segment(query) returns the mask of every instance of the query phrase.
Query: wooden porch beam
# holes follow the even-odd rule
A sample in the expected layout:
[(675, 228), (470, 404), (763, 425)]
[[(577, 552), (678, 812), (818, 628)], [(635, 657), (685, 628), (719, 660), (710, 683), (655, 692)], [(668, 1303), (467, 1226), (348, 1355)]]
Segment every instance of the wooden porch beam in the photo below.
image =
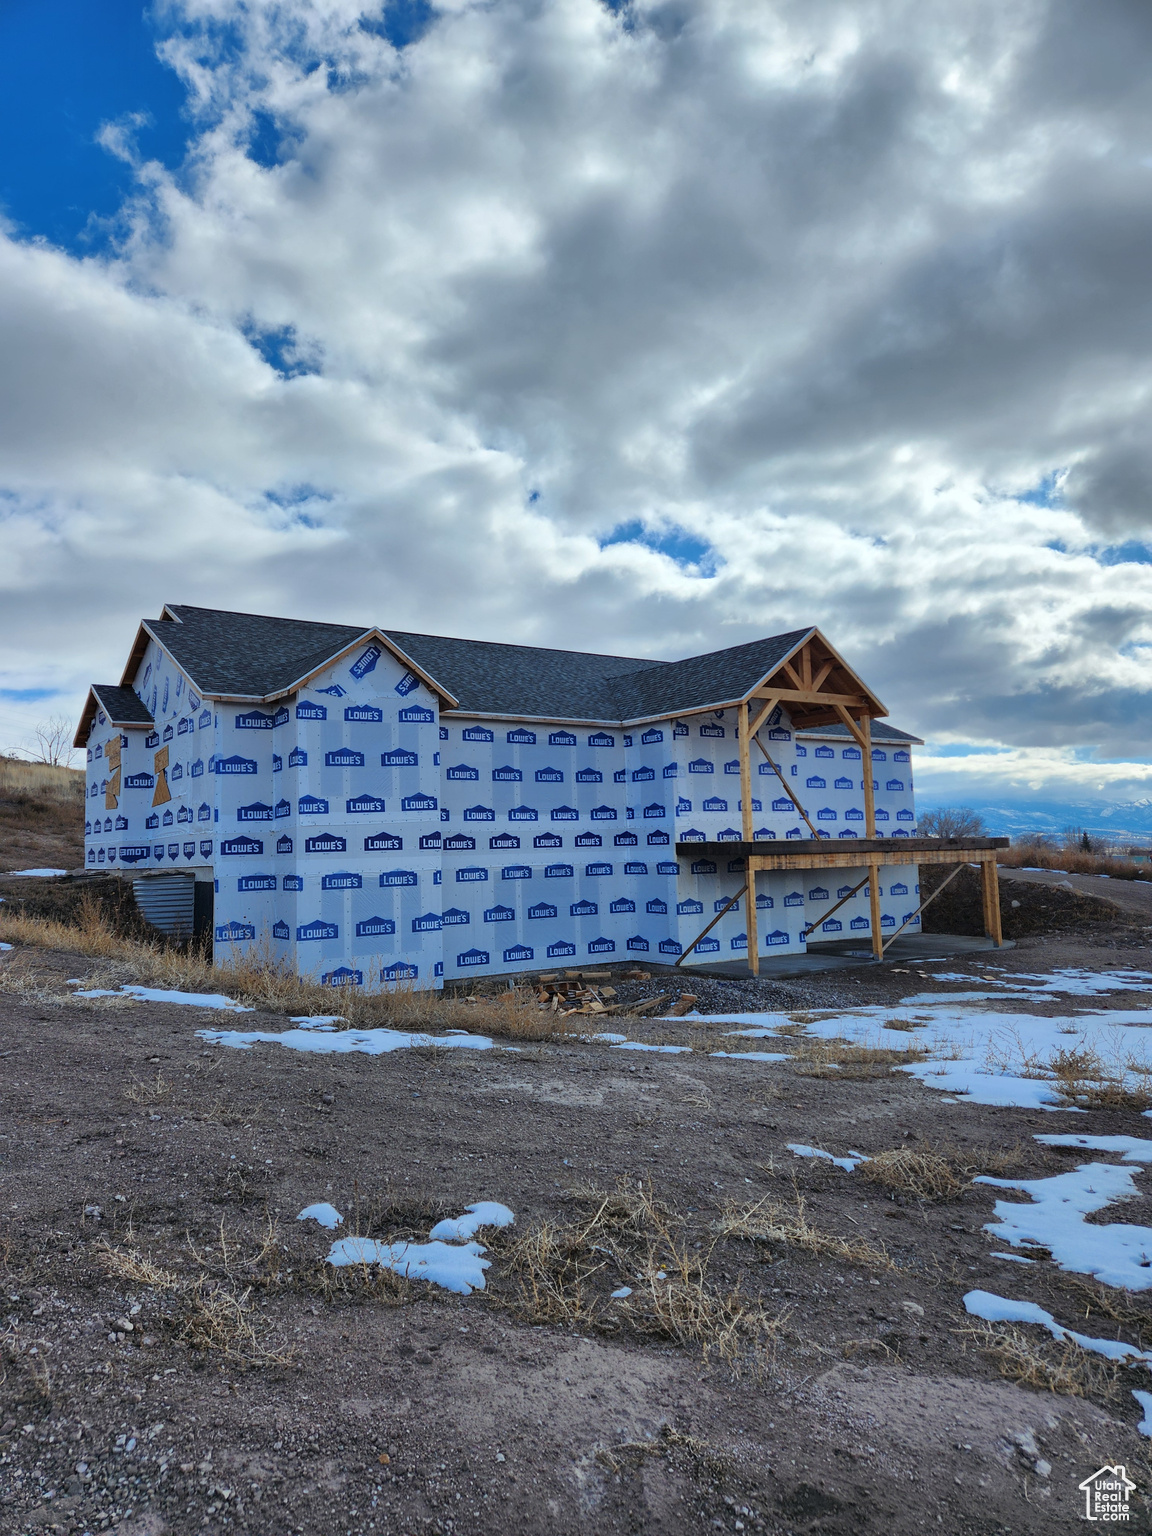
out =
[(833, 707), (839, 705), (859, 711), (870, 711), (871, 703), (864, 695), (820, 692), (814, 689), (765, 687), (754, 691), (748, 696), (755, 699), (766, 698), (774, 695), (781, 704), (796, 704), (817, 705)]
[(749, 720), (749, 705), (743, 702), (739, 707), (738, 746), (738, 756), (741, 791), (741, 819), (743, 841), (753, 842), (753, 818), (751, 798), (751, 782)]

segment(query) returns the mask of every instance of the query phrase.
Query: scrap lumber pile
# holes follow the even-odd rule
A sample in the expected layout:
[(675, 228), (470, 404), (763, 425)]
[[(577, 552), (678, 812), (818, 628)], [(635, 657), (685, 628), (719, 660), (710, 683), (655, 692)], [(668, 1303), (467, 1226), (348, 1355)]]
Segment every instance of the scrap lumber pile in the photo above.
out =
[[(537, 978), (534, 987), (537, 1006), (560, 1017), (576, 1014), (595, 1016), (623, 1013), (634, 1015), (651, 1014), (668, 1002), (669, 994), (663, 993), (639, 1002), (613, 1001), (619, 996), (615, 987), (601, 984), (612, 978), (611, 971), (566, 971)], [(680, 1001), (667, 1011), (674, 1016), (689, 1012), (696, 1002), (696, 997), (682, 993)], [(652, 979), (650, 973), (638, 970), (617, 975), (615, 979), (644, 981)]]

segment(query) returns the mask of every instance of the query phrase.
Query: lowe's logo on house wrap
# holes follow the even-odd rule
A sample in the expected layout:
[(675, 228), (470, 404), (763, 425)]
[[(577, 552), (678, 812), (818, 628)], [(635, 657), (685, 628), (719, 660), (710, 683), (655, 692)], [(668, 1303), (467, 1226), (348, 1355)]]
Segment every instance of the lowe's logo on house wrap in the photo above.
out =
[(576, 945), (567, 941), (558, 941), (549, 945), (547, 951), (548, 959), (575, 956), (576, 952)]
[(187, 733), (192, 729), (193, 723), (190, 719), (185, 719), (178, 721), (177, 734), (182, 735)]
[(258, 802), (239, 807), (237, 813), (237, 820), (242, 822), (249, 821), (269, 821), (273, 819), (273, 810), (271, 806)]
[(276, 804), (274, 811), (275, 820), (290, 816), (292, 809), (290, 801), (286, 799), (281, 799)]
[(587, 899), (583, 899), (570, 905), (570, 916), (576, 917), (596, 915), (599, 909), (598, 904)]
[(588, 943), (588, 954), (610, 953), (614, 952), (616, 947), (615, 941), (604, 937), (600, 937)]
[(220, 854), (225, 855), (254, 855), (263, 853), (263, 842), (249, 837), (241, 836), (231, 839), (225, 839), (220, 841)]
[(219, 775), (255, 775), (258, 771), (257, 761), (237, 755), (226, 758), (215, 758), (212, 762), (212, 771)]
[(523, 944), (518, 944), (503, 950), (503, 961), (507, 964), (512, 964), (530, 961), (534, 958), (534, 949)]
[(288, 874), (283, 877), (282, 884), (282, 889), (293, 891), (302, 891), (304, 887), (303, 877), (297, 874)]
[(501, 871), (501, 879), (506, 880), (532, 879), (532, 868), (526, 865), (520, 864), (504, 866)]
[(515, 910), (502, 904), (484, 910), (484, 922), (492, 922), (513, 921), (515, 917)]
[(644, 819), (654, 819), (666, 817), (666, 808), (662, 805), (653, 803), (645, 807), (643, 811), (643, 815)]
[(536, 770), (534, 777), (536, 782), (548, 783), (555, 782), (563, 782), (564, 775), (562, 771), (550, 766), (546, 767)]
[(464, 741), (485, 742), (490, 743), (494, 741), (494, 732), (489, 728), (478, 726), (473, 726), (464, 729), (461, 734)]
[(463, 811), (463, 819), (470, 822), (481, 821), (494, 821), (495, 815), (493, 809), (478, 804), (467, 808)]
[(338, 925), (334, 923), (327, 923), (321, 920), (316, 920), (308, 924), (298, 926), (296, 930), (296, 941), (327, 940), (338, 938), (339, 933)]
[(121, 846), (119, 850), (120, 860), (125, 863), (133, 863), (148, 859), (151, 853), (150, 846)]
[(296, 705), (295, 715), (298, 720), (327, 720), (327, 707), (313, 701), (302, 701)]
[(635, 912), (636, 908), (636, 902), (629, 897), (618, 898), (611, 902), (610, 907), (610, 912), (614, 914), (618, 913)]
[(286, 940), (290, 939), (291, 933), (289, 926), (283, 919), (278, 919), (273, 925), (272, 930), (272, 934), (275, 939), (282, 940)]
[(418, 877), (416, 872), (408, 870), (393, 870), (383, 872), (379, 877), (379, 886), (384, 887), (409, 887), (418, 885)]
[(489, 952), (474, 948), (461, 953), (457, 955), (457, 967), (486, 966), (490, 963)]
[(558, 913), (557, 906), (542, 901), (528, 908), (527, 914), (530, 919), (555, 919)]
[(345, 747), (324, 753), (326, 766), (339, 768), (364, 766), (365, 761), (364, 753)]
[(711, 738), (724, 738), (725, 734), (725, 727), (709, 723), (699, 727), (699, 733), (700, 737)]
[(579, 848), (590, 847), (598, 847), (603, 845), (603, 839), (600, 834), (586, 831), (577, 835), (574, 840), (574, 846)]
[(123, 783), (126, 789), (150, 789), (155, 787), (155, 776), (145, 772), (125, 776)]
[(400, 680), (396, 683), (394, 691), (403, 697), (407, 696), (419, 686), (419, 678), (411, 671), (406, 671)]
[(642, 766), (632, 772), (632, 778), (633, 782), (640, 782), (653, 780), (655, 777), (655, 771), (649, 766)]
[(497, 768), (492, 771), (492, 780), (496, 782), (520, 782), (524, 778), (521, 769), (508, 765)]
[(473, 866), (458, 868), (456, 872), (456, 881), (462, 883), (488, 881), (489, 875), (488, 868)]
[(371, 644), (349, 668), (350, 675), (359, 681), (374, 670), (383, 653), (379, 645)]
[(363, 971), (343, 966), (321, 976), (321, 984), (338, 987), (349, 985), (363, 985)]
[(398, 712), (398, 720), (402, 723), (434, 723), (435, 716), (432, 710), (422, 706), (415, 705), (404, 708)]
[(276, 711), (272, 721), (273, 727), (278, 727), (282, 725), (287, 724), (290, 718), (290, 713), (286, 706), (282, 705)]
[(616, 808), (608, 805), (602, 805), (592, 808), (589, 814), (590, 820), (616, 820), (618, 817), (618, 812)]
[(546, 832), (533, 837), (533, 846), (537, 848), (557, 848), (563, 846), (563, 838), (553, 832)]
[(403, 841), (400, 836), (387, 832), (380, 832), (364, 839), (364, 851), (397, 851), (402, 849)]
[(450, 908), (444, 911), (441, 916), (442, 926), (461, 926), (470, 924), (470, 913), (464, 909)]
[(355, 933), (357, 937), (373, 937), (394, 935), (396, 931), (396, 923), (391, 919), (378, 916), (374, 916), (356, 923)]
[(489, 838), (489, 847), (493, 850), (501, 850), (520, 849), (520, 838), (514, 834), (502, 833)]
[(534, 822), (538, 820), (538, 811), (531, 807), (521, 805), (510, 809), (508, 813), (508, 820), (516, 822)]
[(598, 783), (603, 781), (603, 774), (600, 770), (592, 768), (585, 768), (577, 772), (574, 777), (576, 782), (581, 783)]
[(276, 848), (277, 855), (290, 854), (293, 852), (293, 840), (289, 835), (284, 835), (277, 841)]
[(569, 731), (563, 730), (550, 733), (548, 740), (548, 744), (554, 746), (575, 746), (577, 743), (577, 737)]
[(479, 781), (479, 769), (467, 764), (459, 764), (446, 768), (445, 773), (446, 779), (457, 781)]
[(237, 888), (239, 892), (266, 890), (277, 890), (277, 880), (275, 875), (267, 874), (258, 874), (240, 877), (237, 882)]
[(563, 863), (547, 864), (544, 871), (545, 878), (572, 878), (574, 874), (574, 868), (571, 864)]
[(255, 929), (253, 925), (247, 924), (235, 920), (223, 925), (218, 925), (215, 929), (215, 938), (217, 942), (230, 942), (254, 940), (255, 936)]
[(345, 722), (362, 723), (383, 723), (383, 711), (379, 707), (368, 705), (354, 705), (345, 708), (344, 715)]
[(535, 732), (522, 728), (518, 728), (506, 733), (506, 743), (511, 744), (535, 744), (537, 739)]
[(474, 851), (476, 847), (476, 842), (475, 838), (463, 833), (456, 833), (444, 839), (443, 846), (444, 851), (454, 852), (459, 851)]
[(613, 873), (613, 865), (610, 863), (590, 863), (585, 866), (585, 874), (588, 876), (611, 876)]
[(631, 951), (642, 952), (648, 952), (650, 948), (649, 941), (640, 935), (634, 935), (626, 941), (626, 948)]
[(362, 889), (363, 879), (359, 873), (345, 871), (326, 874), (322, 877), (321, 884), (322, 890)]
[[(342, 835), (332, 834), (322, 834), (307, 838), (305, 842), (305, 853), (324, 853), (343, 852), (347, 851), (346, 839)], [(288, 851), (292, 851), (290, 843)]]
[(381, 755), (381, 765), (387, 767), (418, 766), (418, 753), (407, 749), (396, 749)]
[(598, 732), (590, 735), (587, 740), (588, 747), (614, 747), (616, 738), (612, 735), (604, 732)]
[[(438, 831), (424, 834), (419, 837), (419, 848), (424, 851), (432, 850), (439, 851), (441, 847), (441, 835)], [(439, 870), (435, 875), (435, 880), (439, 880)]]
[(551, 810), (551, 819), (554, 821), (575, 821), (579, 819), (579, 813), (577, 809), (569, 806), (562, 805)]
[(253, 710), (246, 713), (238, 714), (234, 717), (234, 724), (236, 729), (271, 729), (273, 725), (273, 716), (258, 710)]
[(398, 961), (382, 969), (381, 974), (381, 981), (412, 980), (418, 978), (418, 967), (410, 963)]
[(327, 799), (308, 794), (301, 797), (298, 802), (298, 810), (300, 815), (326, 815), (329, 811), (329, 803)]
[(401, 810), (405, 812), (425, 812), (437, 809), (438, 803), (436, 797), (420, 792), (401, 798)]
[(366, 793), (346, 800), (346, 811), (350, 814), (375, 813), (383, 813), (386, 807), (384, 799)]

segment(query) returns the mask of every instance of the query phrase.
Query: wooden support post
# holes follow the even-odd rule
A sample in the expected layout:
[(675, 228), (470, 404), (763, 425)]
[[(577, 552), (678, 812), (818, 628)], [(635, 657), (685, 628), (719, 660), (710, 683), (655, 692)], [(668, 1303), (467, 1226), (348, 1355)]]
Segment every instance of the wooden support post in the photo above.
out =
[(755, 890), (755, 872), (751, 856), (747, 861), (746, 908), (746, 927), (748, 960), (753, 976), (759, 976), (758, 926)]
[(875, 818), (875, 798), (871, 744), (871, 717), (863, 712), (860, 719), (861, 737), (861, 747), (864, 771), (862, 779), (864, 794), (865, 824), (865, 836), (871, 840), (877, 836)]
[(998, 873), (994, 852), (981, 859), (981, 875), (985, 933), (993, 942), (996, 947), (1001, 947), (1003, 942), (999, 902)]
[(747, 843), (753, 842), (753, 817), (751, 797), (750, 736), (749, 729), (750, 720), (748, 703), (739, 705), (738, 748), (738, 757), (740, 773), (742, 838)]
[(869, 893), (872, 948), (874, 957), (878, 962), (883, 956), (883, 941), (881, 927), (881, 910), (879, 877), (880, 869), (879, 863), (869, 861)]

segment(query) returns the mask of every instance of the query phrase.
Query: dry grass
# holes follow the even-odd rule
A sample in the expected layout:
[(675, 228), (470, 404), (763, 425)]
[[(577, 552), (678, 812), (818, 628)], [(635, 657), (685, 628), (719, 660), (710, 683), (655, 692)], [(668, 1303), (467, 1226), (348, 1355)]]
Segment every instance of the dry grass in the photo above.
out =
[(858, 1165), (857, 1176), (893, 1191), (920, 1200), (945, 1201), (957, 1199), (967, 1186), (944, 1157), (932, 1151), (900, 1147), (876, 1155)]
[(1071, 1342), (1042, 1341), (1031, 1337), (1018, 1328), (979, 1322), (959, 1330), (961, 1337), (972, 1341), (981, 1352), (989, 1356), (1002, 1376), (1024, 1387), (1080, 1397), (1113, 1398), (1120, 1394), (1119, 1367), (1101, 1357), (1089, 1354)]
[(217, 1246), (202, 1251), (189, 1244), (193, 1272), (186, 1277), (159, 1265), (140, 1251), (101, 1245), (96, 1258), (109, 1276), (153, 1292), (166, 1324), (174, 1332), (177, 1342), (197, 1351), (215, 1353), (235, 1365), (247, 1368), (286, 1366), (294, 1359), (294, 1348), (266, 1340), (264, 1326), (251, 1305), (252, 1291), (277, 1283), (282, 1251), (276, 1226), (270, 1220), (257, 1250), (248, 1253), (238, 1242), (231, 1242), (221, 1221)]
[(1053, 1086), (1071, 1103), (1083, 1109), (1128, 1109), (1140, 1112), (1152, 1106), (1152, 1092), (1148, 1091), (1146, 1075), (1144, 1086), (1133, 1086), (1122, 1069), (1108, 1066), (1092, 1049), (1059, 1050), (1049, 1060), (1040, 1075), (1053, 1079)]
[(1104, 874), (1121, 879), (1148, 879), (1152, 871), (1147, 863), (1142, 864), (1122, 855), (1088, 852), (1073, 848), (1059, 848), (1041, 843), (1018, 842), (1007, 849), (998, 850), (997, 862), (1006, 868), (1040, 868), (1066, 873), (1098, 875)]
[(85, 771), (31, 762), (0, 755), (0, 795), (5, 797), (17, 795), (30, 796), (40, 800), (84, 801)]
[(1092, 1319), (1105, 1317), (1134, 1332), (1141, 1347), (1146, 1349), (1152, 1339), (1152, 1296), (1148, 1292), (1134, 1293), (1118, 1290), (1078, 1276), (1068, 1276), (1067, 1280), (1073, 1291), (1077, 1292), (1084, 1303), (1082, 1322), (1087, 1323)]
[(174, 1085), (158, 1071), (153, 1080), (141, 1081), (134, 1078), (130, 1086), (124, 1090), (125, 1096), (129, 1101), (141, 1105), (150, 1105), (162, 1102), (170, 1098)]
[(679, 1433), (666, 1423), (660, 1427), (659, 1437), (649, 1440), (625, 1442), (598, 1449), (594, 1458), (614, 1474), (638, 1468), (646, 1459), (680, 1453), (702, 1471), (713, 1477), (730, 1477), (735, 1466), (734, 1458), (729, 1454), (696, 1437)]
[[(759, 1300), (742, 1294), (739, 1286), (718, 1286), (709, 1272), (716, 1241), (699, 1250), (688, 1245), (680, 1219), (656, 1198), (650, 1185), (623, 1181), (611, 1193), (585, 1188), (574, 1196), (586, 1209), (581, 1220), (564, 1224), (540, 1221), (516, 1239), (493, 1245), (502, 1249), (502, 1271), (514, 1289), (514, 1308), (533, 1321), (616, 1331), (626, 1325), (638, 1334), (701, 1348), (705, 1359), (718, 1358), (735, 1370), (763, 1371), (777, 1338), (782, 1318), (767, 1312)], [(632, 1287), (630, 1296), (613, 1301), (606, 1293), (624, 1283)]]
[(796, 1047), (792, 1062), (793, 1070), (801, 1076), (863, 1080), (885, 1076), (897, 1067), (925, 1060), (929, 1054), (925, 1048), (912, 1046), (904, 1050), (885, 1047), (856, 1046), (842, 1039), (824, 1039), (800, 1037), (795, 1040)]
[(813, 1226), (806, 1215), (803, 1197), (796, 1191), (792, 1206), (767, 1196), (751, 1205), (745, 1205), (733, 1200), (726, 1201), (716, 1230), (723, 1236), (759, 1243), (772, 1243), (866, 1267), (892, 1270), (895, 1266), (882, 1245), (874, 1244), (863, 1238), (844, 1238)]

